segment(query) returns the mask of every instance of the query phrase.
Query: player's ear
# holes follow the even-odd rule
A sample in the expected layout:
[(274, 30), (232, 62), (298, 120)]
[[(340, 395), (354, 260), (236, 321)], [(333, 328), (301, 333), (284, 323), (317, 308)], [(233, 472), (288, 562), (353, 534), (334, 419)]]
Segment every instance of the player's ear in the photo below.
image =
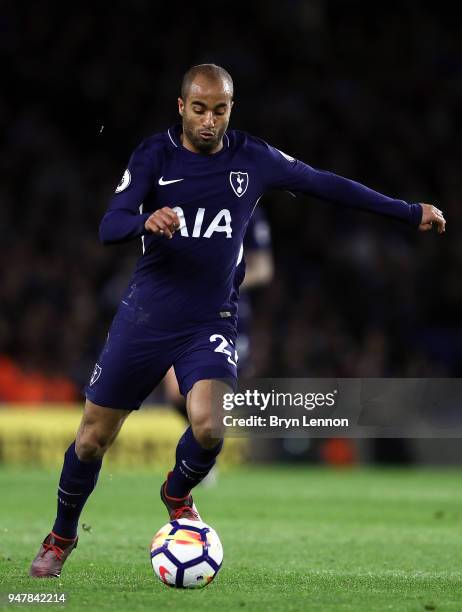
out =
[(179, 97), (178, 100), (178, 107), (179, 113), (182, 117), (183, 115), (184, 107), (184, 103), (181, 97)]

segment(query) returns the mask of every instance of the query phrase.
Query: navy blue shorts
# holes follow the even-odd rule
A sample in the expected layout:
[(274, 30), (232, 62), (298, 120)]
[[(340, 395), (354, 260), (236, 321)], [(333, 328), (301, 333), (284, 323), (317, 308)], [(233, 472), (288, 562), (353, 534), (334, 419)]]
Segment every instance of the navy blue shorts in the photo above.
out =
[(225, 380), (235, 389), (237, 378), (237, 354), (235, 349), (236, 337), (234, 326), (225, 321), (214, 324), (208, 324), (186, 331), (177, 332), (156, 330), (135, 320), (128, 309), (122, 307), (114, 318), (104, 347), (95, 366), (89, 383), (85, 388), (85, 394), (88, 400), (100, 406), (130, 410), (138, 409), (144, 400), (162, 380), (169, 368), (173, 365), (179, 385), (180, 391), (185, 397), (196, 381), (208, 379), (218, 379)]

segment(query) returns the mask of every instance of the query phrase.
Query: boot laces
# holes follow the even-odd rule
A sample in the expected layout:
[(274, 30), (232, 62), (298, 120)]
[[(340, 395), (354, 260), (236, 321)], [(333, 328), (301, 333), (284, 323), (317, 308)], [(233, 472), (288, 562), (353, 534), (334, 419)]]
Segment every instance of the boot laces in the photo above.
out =
[[(197, 512), (190, 506), (183, 506), (174, 510), (172, 516), (172, 520), (177, 520), (181, 518), (192, 518), (192, 520), (198, 520), (199, 516)], [(185, 514), (190, 516), (182, 516), (185, 515)]]
[(44, 557), (46, 553), (50, 551), (51, 550), (55, 555), (58, 560), (62, 560), (62, 556), (64, 552), (63, 549), (58, 546), (54, 544), (46, 543), (43, 544), (44, 550), (41, 556), (42, 557)]

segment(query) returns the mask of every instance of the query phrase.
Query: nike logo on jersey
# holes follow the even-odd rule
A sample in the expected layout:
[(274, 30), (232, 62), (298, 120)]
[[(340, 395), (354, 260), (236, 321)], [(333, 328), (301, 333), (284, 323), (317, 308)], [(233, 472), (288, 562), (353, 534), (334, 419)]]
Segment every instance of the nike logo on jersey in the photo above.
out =
[(164, 181), (163, 176), (159, 178), (158, 183), (161, 186), (163, 186), (171, 184), (178, 182), (180, 182), (184, 180), (183, 178), (179, 179), (169, 180), (165, 180)]

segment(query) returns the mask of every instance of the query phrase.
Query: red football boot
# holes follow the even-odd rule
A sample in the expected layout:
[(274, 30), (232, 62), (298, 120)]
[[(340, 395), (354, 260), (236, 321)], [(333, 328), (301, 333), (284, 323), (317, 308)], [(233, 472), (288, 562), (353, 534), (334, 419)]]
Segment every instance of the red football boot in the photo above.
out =
[(62, 538), (52, 532), (45, 538), (37, 555), (33, 561), (28, 575), (39, 578), (45, 578), (60, 577), (62, 566), (73, 549), (77, 547), (78, 537), (71, 539)]
[(167, 479), (162, 485), (160, 491), (160, 496), (162, 501), (166, 507), (169, 514), (170, 521), (181, 519), (188, 519), (194, 521), (202, 521), (202, 520), (193, 501), (191, 494), (181, 498), (169, 497), (166, 492), (166, 485), (171, 472), (168, 472)]

